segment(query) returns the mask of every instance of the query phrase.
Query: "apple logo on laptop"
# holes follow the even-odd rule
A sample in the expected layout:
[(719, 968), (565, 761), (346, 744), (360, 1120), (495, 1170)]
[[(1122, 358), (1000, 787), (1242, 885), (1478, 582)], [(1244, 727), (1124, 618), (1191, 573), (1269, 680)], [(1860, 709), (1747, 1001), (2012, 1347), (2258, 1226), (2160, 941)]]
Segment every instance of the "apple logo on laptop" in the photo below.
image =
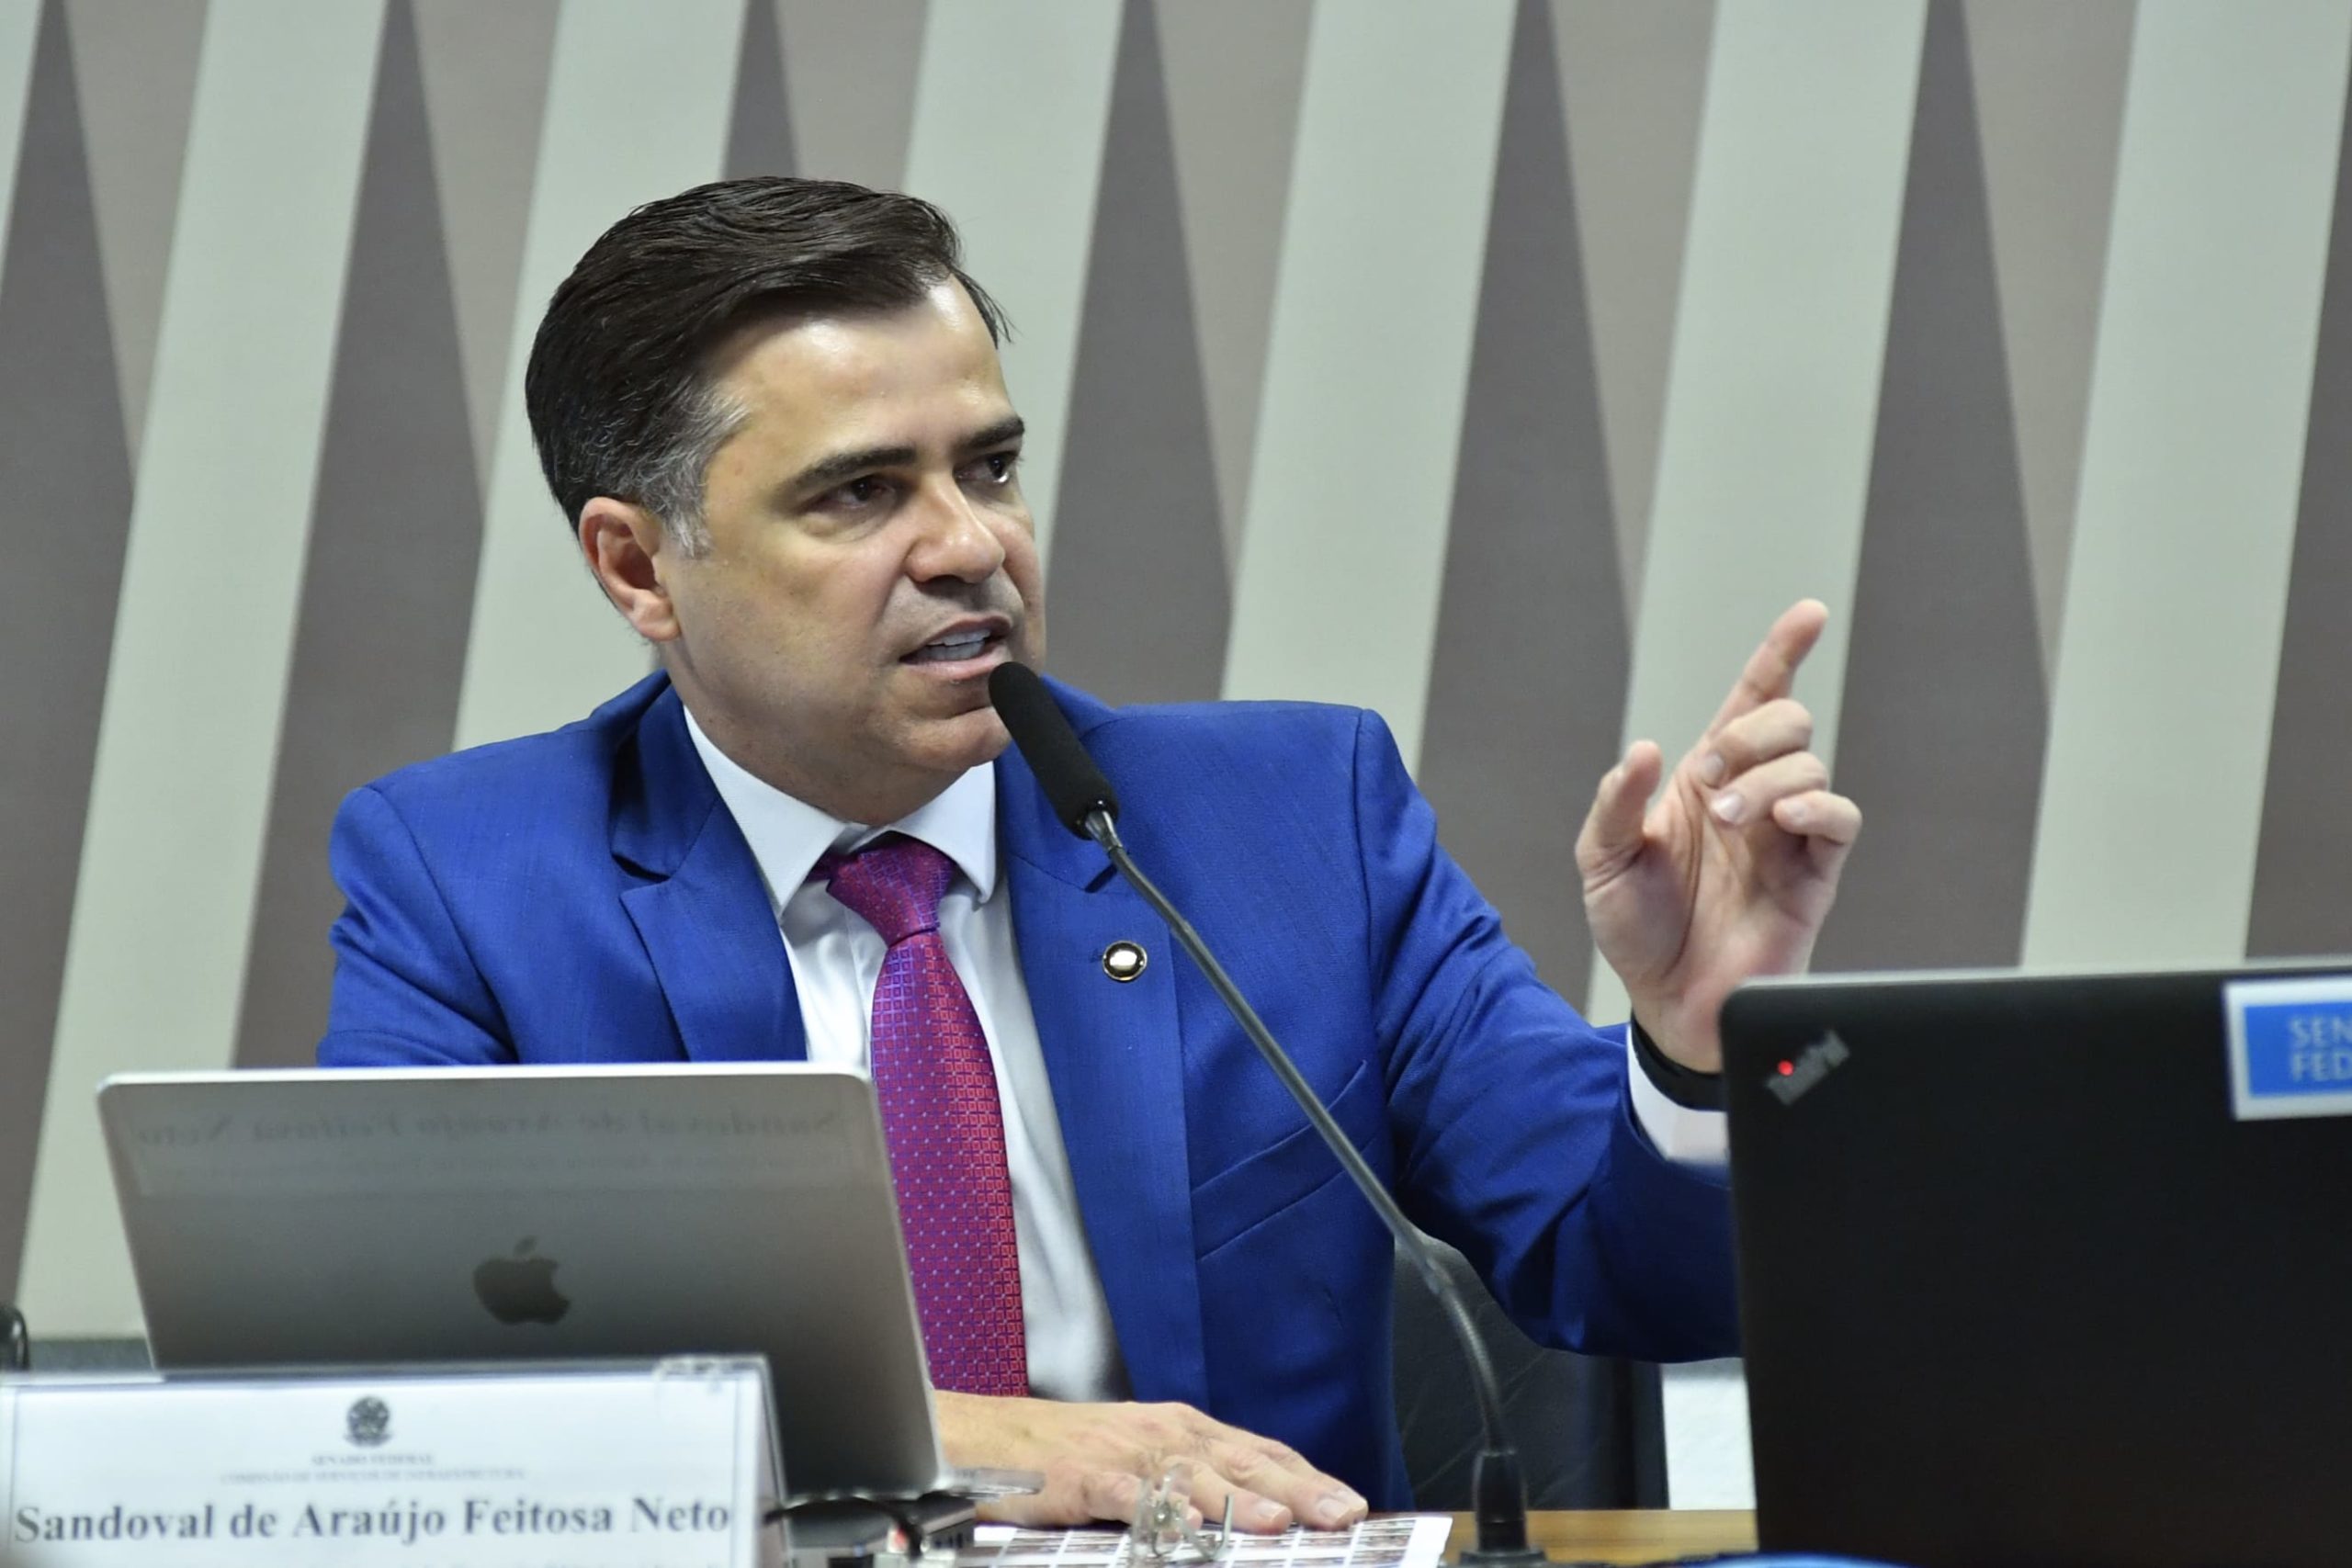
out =
[(516, 1246), (513, 1256), (489, 1258), (477, 1267), (472, 1277), (477, 1295), (493, 1317), (503, 1324), (555, 1324), (567, 1314), (571, 1303), (554, 1285), (553, 1275), (560, 1264), (556, 1259), (535, 1254), (536, 1237), (525, 1237)]

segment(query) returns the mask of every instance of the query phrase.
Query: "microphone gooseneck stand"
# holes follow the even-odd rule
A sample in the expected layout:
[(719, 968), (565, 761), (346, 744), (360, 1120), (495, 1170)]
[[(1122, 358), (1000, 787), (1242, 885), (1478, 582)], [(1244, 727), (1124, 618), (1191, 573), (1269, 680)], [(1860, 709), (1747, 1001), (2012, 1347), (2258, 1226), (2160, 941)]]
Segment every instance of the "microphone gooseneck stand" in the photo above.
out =
[(1544, 1553), (1528, 1542), (1524, 1482), (1515, 1448), (1501, 1437), (1506, 1427), (1498, 1382), (1470, 1313), (1428, 1246), (1186, 919), (1131, 860), (1108, 812), (1097, 808), (1085, 818), (1086, 833), (1103, 848), (1116, 868), (1167, 922), (1178, 942), (1193, 959), (1264, 1059), (1385, 1224), (1446, 1313), (1469, 1362), (1486, 1441), (1472, 1472), (1476, 1543), (1460, 1553), (1459, 1562), (1493, 1567), (1545, 1562)]
[(1547, 1560), (1528, 1540), (1525, 1488), (1518, 1455), (1507, 1438), (1498, 1382), (1464, 1301), (1414, 1227), (1191, 924), (1131, 859), (1116, 830), (1117, 797), (1037, 675), (1023, 666), (1007, 662), (990, 673), (990, 699), (1064, 827), (1100, 844), (1114, 866), (1164, 920), (1402, 1249), (1444, 1310), (1470, 1366), (1485, 1440), (1472, 1474), (1476, 1540), (1457, 1560), (1476, 1568), (1523, 1568)]

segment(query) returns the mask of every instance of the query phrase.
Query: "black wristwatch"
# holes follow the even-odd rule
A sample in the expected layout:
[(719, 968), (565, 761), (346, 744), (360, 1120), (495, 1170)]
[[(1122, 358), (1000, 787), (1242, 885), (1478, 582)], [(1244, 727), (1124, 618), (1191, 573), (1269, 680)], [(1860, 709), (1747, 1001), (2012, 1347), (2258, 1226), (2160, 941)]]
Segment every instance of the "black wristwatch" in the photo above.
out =
[(1721, 1111), (1725, 1106), (1722, 1074), (1702, 1072), (1684, 1066), (1666, 1055), (1637, 1022), (1629, 1019), (1628, 1029), (1635, 1057), (1653, 1084), (1673, 1103), (1688, 1110)]

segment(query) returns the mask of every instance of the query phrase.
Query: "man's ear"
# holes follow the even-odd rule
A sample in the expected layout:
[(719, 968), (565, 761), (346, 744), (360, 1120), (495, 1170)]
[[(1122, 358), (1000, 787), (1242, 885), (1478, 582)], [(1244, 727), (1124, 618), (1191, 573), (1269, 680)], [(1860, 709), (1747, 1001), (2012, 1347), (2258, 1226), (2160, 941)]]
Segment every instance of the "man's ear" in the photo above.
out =
[(641, 637), (655, 644), (673, 640), (679, 634), (679, 623), (664, 578), (677, 553), (659, 520), (639, 505), (599, 496), (587, 502), (579, 519), (578, 538), (583, 556), (611, 602)]

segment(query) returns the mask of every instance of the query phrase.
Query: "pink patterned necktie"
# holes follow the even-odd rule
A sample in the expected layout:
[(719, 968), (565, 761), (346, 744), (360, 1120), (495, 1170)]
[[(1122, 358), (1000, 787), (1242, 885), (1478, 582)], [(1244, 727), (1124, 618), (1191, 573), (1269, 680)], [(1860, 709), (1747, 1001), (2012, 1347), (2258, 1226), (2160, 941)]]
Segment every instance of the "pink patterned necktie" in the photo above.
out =
[(950, 857), (929, 845), (894, 833), (844, 857), (827, 855), (814, 869), (837, 900), (870, 923), (888, 944), (873, 998), (870, 1056), (933, 1382), (939, 1390), (997, 1395), (1027, 1394), (1024, 1331), (1011, 1186), (996, 1077), (983, 1028), (938, 932), (938, 906), (956, 872)]

